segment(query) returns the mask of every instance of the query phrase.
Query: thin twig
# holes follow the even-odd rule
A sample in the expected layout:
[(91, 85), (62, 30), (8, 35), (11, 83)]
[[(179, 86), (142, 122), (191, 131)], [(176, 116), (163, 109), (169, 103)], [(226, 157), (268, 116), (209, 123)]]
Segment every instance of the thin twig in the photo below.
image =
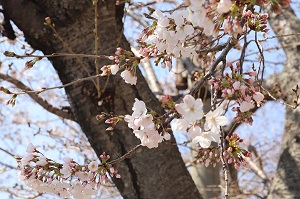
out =
[(257, 41), (262, 42), (263, 42), (269, 39), (272, 39), (282, 37), (291, 36), (295, 36), (300, 35), (300, 33), (293, 33), (291, 34), (287, 34), (279, 35), (275, 35), (270, 37), (266, 37)]
[(243, 72), (243, 64), (245, 59), (245, 55), (247, 47), (249, 44), (249, 42), (247, 42), (247, 35), (244, 35), (244, 43), (240, 57), (240, 73), (242, 76)]
[(107, 162), (107, 164), (111, 164), (111, 165), (119, 163), (129, 157), (133, 154), (140, 148), (143, 146), (140, 144), (136, 146), (125, 154), (119, 158), (116, 159), (109, 162)]
[(31, 54), (21, 55), (16, 54), (12, 57), (21, 58), (26, 58), (30, 57), (39, 58), (43, 58), (60, 57), (74, 57), (91, 58), (95, 58), (100, 59), (104, 58), (108, 59), (108, 56), (104, 55), (97, 55), (81, 54), (65, 53), (53, 53), (49, 55), (33, 55)]
[[(51, 90), (64, 88), (72, 85), (78, 83), (88, 80), (91, 80), (95, 78), (101, 77), (101, 74), (97, 75), (96, 75), (83, 78), (78, 79), (74, 81), (60, 86), (56, 86), (47, 88), (42, 88), (38, 90), (35, 90), (25, 89), (21, 92), (10, 92), (10, 94), (14, 94), (18, 95), (23, 94), (28, 94), (32, 93), (39, 94), (46, 91)], [(1, 76), (4, 74), (0, 74), (0, 77), (2, 80)]]
[[(67, 112), (55, 107), (50, 104), (45, 100), (37, 95), (37, 94), (41, 92), (31, 90), (30, 88), (25, 85), (20, 81), (10, 76), (6, 75), (0, 73), (0, 78), (13, 84), (18, 88), (24, 91), (26, 91), (21, 94), (25, 93), (29, 95), (29, 97), (30, 97), (42, 107), (46, 110), (60, 117), (65, 119), (69, 119), (75, 121), (75, 119), (72, 113)], [(17, 94), (15, 93), (10, 93), (13, 94)]]
[(191, 89), (190, 93), (191, 95), (195, 95), (198, 90), (202, 87), (206, 80), (212, 76), (215, 71), (215, 70), (219, 63), (225, 59), (228, 53), (233, 46), (234, 46), (232, 38), (229, 38), (227, 42), (226, 41), (226, 46), (224, 50), (223, 50), (221, 54), (214, 62), (211, 66), (209, 71), (208, 72), (201, 80), (196, 83), (193, 89)]
[(0, 150), (6, 153), (12, 157), (15, 158), (16, 156), (10, 152), (5, 149), (4, 149), (0, 147)]
[(225, 199), (227, 199), (228, 195), (228, 170), (224, 156), (225, 146), (224, 139), (225, 137), (223, 129), (221, 127), (220, 138), (221, 142), (220, 144), (221, 148), (221, 152), (220, 156), (221, 156), (222, 167), (224, 175), (225, 185)]
[[(94, 31), (95, 37), (95, 55), (98, 55), (98, 46), (99, 42), (98, 31), (98, 0), (94, 0), (93, 2), (95, 15), (94, 19), (95, 25)], [(97, 90), (97, 94), (98, 96), (96, 97), (100, 98), (101, 95), (100, 80), (98, 77), (96, 80), (97, 87), (96, 85)], [(94, 61), (95, 63), (96, 71), (96, 75), (100, 74), (99, 73), (99, 65), (98, 60), (96, 57)]]
[[(262, 63), (261, 79), (260, 81), (262, 82), (263, 80), (265, 67), (265, 63), (264, 58), (263, 49), (259, 41), (258, 40), (257, 36), (257, 32), (255, 32), (255, 42), (259, 51), (260, 55), (260, 59), (261, 59), (260, 63)], [(259, 66), (258, 73), (259, 75), (260, 69), (261, 67)]]
[[(69, 52), (69, 53), (74, 54), (75, 54), (74, 52), (69, 46), (58, 33), (52, 24), (48, 24), (48, 25), (52, 30), (57, 38), (61, 41), (63, 45)], [(75, 57), (76, 59), (83, 68), (88, 75), (91, 76), (90, 71), (89, 73), (88, 69), (82, 61), (82, 60), (79, 59), (79, 57)], [(99, 89), (98, 87), (97, 84), (94, 79), (91, 79), (91, 80), (97, 89), (98, 91)]]

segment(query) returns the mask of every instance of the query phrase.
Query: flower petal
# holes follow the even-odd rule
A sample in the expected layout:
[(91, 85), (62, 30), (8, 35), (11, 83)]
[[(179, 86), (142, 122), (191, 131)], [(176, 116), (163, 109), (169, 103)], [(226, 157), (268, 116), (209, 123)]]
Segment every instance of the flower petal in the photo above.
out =
[(219, 126), (225, 126), (227, 124), (228, 120), (225, 116), (220, 116), (216, 118), (216, 121)]

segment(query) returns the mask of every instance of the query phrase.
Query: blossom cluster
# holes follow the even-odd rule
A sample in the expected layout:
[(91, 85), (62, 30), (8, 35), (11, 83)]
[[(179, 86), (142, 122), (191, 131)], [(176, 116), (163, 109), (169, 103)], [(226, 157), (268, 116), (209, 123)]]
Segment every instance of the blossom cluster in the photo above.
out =
[(194, 163), (199, 163), (205, 165), (207, 168), (210, 165), (216, 166), (219, 161), (220, 163), (220, 147), (209, 146), (211, 147), (207, 148), (203, 148), (201, 147), (197, 149), (197, 154), (195, 158)]
[[(247, 164), (245, 160), (245, 156), (250, 158), (252, 156), (250, 152), (240, 147), (239, 144), (243, 142), (243, 139), (239, 137), (236, 133), (234, 133), (230, 136), (226, 136), (225, 140), (226, 140), (228, 144), (228, 148), (227, 149), (223, 151), (223, 156), (225, 160), (228, 164), (234, 164), (235, 169), (239, 169), (240, 165), (247, 166)], [(217, 147), (211, 146), (208, 148), (201, 148), (203, 147), (196, 148), (197, 152), (197, 154), (195, 157), (194, 163), (199, 163), (203, 164), (207, 167), (210, 165), (216, 166), (216, 165), (221, 159), (220, 154), (221, 156), (221, 147), (219, 146)]]
[(223, 114), (224, 110), (221, 106), (218, 107), (214, 110), (209, 111), (205, 116), (205, 120), (204, 125), (202, 125), (203, 121), (203, 103), (201, 99), (196, 99), (190, 95), (186, 95), (183, 99), (183, 103), (177, 104), (176, 103), (175, 107), (177, 111), (181, 116), (181, 118), (176, 120), (171, 128), (175, 131), (186, 131), (189, 137), (193, 143), (199, 143), (201, 147), (206, 148), (210, 147), (212, 141), (217, 142), (219, 141), (220, 133), (220, 127), (225, 126), (228, 120)]
[(187, 10), (181, 10), (176, 11), (169, 15), (165, 15), (158, 9), (153, 12), (156, 17), (151, 27), (146, 27), (142, 32), (137, 40), (141, 48), (139, 52), (142, 56), (147, 57), (155, 57), (156, 59), (155, 63), (158, 64), (162, 59), (162, 68), (168, 67), (170, 71), (172, 67), (172, 63), (171, 58), (173, 57), (177, 58), (182, 57), (190, 57), (192, 54), (196, 56), (196, 51), (192, 48), (184, 44), (186, 39), (187, 38), (194, 34), (195, 30), (191, 23), (187, 19), (189, 14)]
[(263, 32), (268, 33), (269, 31), (268, 27), (267, 29), (267, 24), (268, 14), (266, 13), (261, 14), (257, 13), (251, 13), (253, 12), (249, 10), (243, 15), (246, 20), (247, 20), (247, 24), (250, 29), (253, 30), (257, 32)]
[(52, 160), (47, 158), (31, 144), (28, 145), (26, 157), (21, 158), (17, 158), (20, 164), (21, 171), (19, 175), (19, 179), (25, 182), (26, 185), (41, 193), (46, 193), (55, 194), (63, 198), (68, 198), (72, 197), (76, 199), (89, 198), (98, 193), (98, 190), (102, 184), (108, 182), (108, 174), (112, 177), (121, 178), (116, 169), (106, 162), (111, 157), (104, 153), (100, 156), (101, 164), (99, 165), (96, 160), (91, 162), (87, 165), (80, 165), (70, 158), (66, 157), (63, 164), (58, 163)]
[[(207, 44), (207, 39), (213, 36), (216, 38), (223, 26), (224, 33), (231, 35), (236, 38), (244, 32), (245, 32), (247, 27), (254, 31), (267, 33), (270, 30), (266, 27), (268, 14), (261, 14), (254, 12), (250, 9), (253, 3), (261, 7), (261, 1), (251, 2), (251, 6), (248, 6), (249, 2), (247, 1), (237, 3), (230, 0), (211, 1), (207, 6), (203, 0), (186, 0), (187, 9), (183, 10), (177, 9), (170, 13), (164, 13), (158, 9), (148, 8), (150, 13), (144, 15), (152, 21), (152, 24), (144, 28), (138, 37), (137, 42), (140, 48), (139, 53), (142, 57), (138, 58), (134, 56), (132, 52), (117, 47), (116, 55), (108, 58), (116, 63), (104, 66), (101, 68), (103, 76), (111, 74), (114, 75), (121, 69), (126, 69), (121, 72), (121, 77), (129, 84), (134, 85), (137, 83), (136, 68), (142, 59), (156, 58), (155, 64), (161, 63), (162, 68), (168, 67), (170, 71), (172, 68), (172, 58), (181, 58), (197, 56), (196, 50), (205, 47), (200, 43)], [(290, 0), (281, 0), (279, 4), (285, 7), (290, 4)], [(267, 0), (263, 3), (269, 3)], [(207, 57), (205, 53), (204, 57)]]
[(102, 74), (101, 72), (101, 76), (106, 76), (112, 74), (112, 75), (116, 75), (117, 74), (119, 70), (124, 69), (120, 74), (124, 81), (129, 84), (134, 85), (137, 83), (136, 68), (140, 62), (140, 58), (135, 57), (133, 53), (131, 51), (127, 51), (119, 47), (118, 47), (115, 53), (115, 56), (109, 56), (108, 58), (116, 63), (110, 65), (106, 65), (101, 68)]
[(152, 114), (147, 113), (147, 109), (145, 104), (142, 100), (135, 99), (132, 110), (134, 110), (133, 111), (132, 115), (125, 115), (124, 121), (128, 122), (128, 127), (132, 129), (134, 134), (137, 138), (141, 140), (141, 144), (150, 148), (158, 147), (158, 144), (162, 142), (164, 140), (169, 140), (170, 138), (170, 134), (166, 132), (163, 135), (157, 131), (159, 127), (158, 125), (154, 123)]
[(263, 102), (264, 96), (260, 91), (259, 93), (259, 87), (255, 86), (257, 73), (255, 71), (242, 73), (240, 75), (239, 64), (238, 62), (235, 69), (230, 64), (231, 72), (217, 78), (211, 79), (209, 83), (212, 85), (215, 90), (221, 91), (221, 96), (223, 99), (236, 100), (239, 106), (232, 109), (232, 110), (238, 112), (235, 118), (237, 122), (246, 122), (250, 124), (253, 122), (251, 109), (257, 106), (261, 106)]
[(235, 169), (239, 169), (240, 165), (247, 166), (247, 164), (245, 160), (245, 157), (250, 157), (252, 156), (250, 152), (241, 148), (239, 145), (239, 144), (243, 142), (243, 138), (242, 140), (236, 133), (233, 133), (231, 136), (227, 136), (226, 138), (227, 142), (228, 140), (229, 146), (226, 151), (223, 152), (223, 156), (227, 159), (227, 163), (230, 164), (234, 164)]

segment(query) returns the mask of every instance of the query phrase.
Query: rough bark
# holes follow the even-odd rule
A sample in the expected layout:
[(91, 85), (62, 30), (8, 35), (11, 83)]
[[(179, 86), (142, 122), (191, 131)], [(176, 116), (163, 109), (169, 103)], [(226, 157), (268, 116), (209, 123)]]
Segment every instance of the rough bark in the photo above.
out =
[[(286, 120), (282, 144), (280, 157), (276, 174), (273, 180), (268, 198), (270, 199), (274, 198), (300, 198), (300, 122), (300, 108), (294, 109), (288, 107), (286, 110)], [(295, 99), (295, 95), (292, 91), (292, 88), (295, 88), (297, 84), (300, 85), (300, 70), (299, 66), (300, 60), (300, 46), (299, 44), (300, 38), (299, 34), (294, 36), (280, 37), (278, 39), (282, 46), (290, 46), (288, 47), (283, 47), (287, 58), (287, 62), (282, 73), (278, 77), (272, 79), (278, 82), (287, 100), (287, 102), (293, 104), (293, 100)], [(277, 35), (291, 34), (300, 32), (300, 21), (291, 8), (283, 10), (282, 15), (278, 15), (270, 14), (269, 21), (273, 29)], [(272, 84), (273, 82), (268, 82)]]
[[(53, 36), (52, 32), (43, 25), (44, 18), (49, 16), (55, 24), (59, 34), (75, 53), (94, 54), (94, 12), (91, 0), (74, 1), (46, 0), (0, 0), (7, 14), (24, 33), (27, 40), (33, 48), (41, 50), (46, 54), (64, 52), (68, 52), (63, 43)], [(66, 92), (75, 118), (81, 127), (98, 156), (104, 151), (111, 155), (113, 159), (125, 153), (139, 143), (130, 129), (123, 125), (118, 125), (114, 131), (109, 132), (105, 131), (106, 125), (96, 120), (96, 115), (103, 111), (108, 112), (112, 111), (118, 114), (130, 114), (135, 97), (144, 100), (147, 105), (160, 113), (164, 112), (159, 103), (151, 92), (141, 73), (138, 73), (138, 83), (135, 87), (127, 84), (118, 76), (112, 78), (104, 96), (111, 96), (111, 100), (100, 107), (96, 95), (96, 90), (91, 82), (80, 83), (66, 88)], [(121, 180), (116, 180), (115, 183), (124, 198), (194, 198), (201, 198), (182, 160), (177, 147), (164, 142), (156, 149), (143, 148), (134, 155), (117, 166), (122, 176)], [(99, 1), (99, 54), (113, 55), (117, 46), (129, 49), (129, 46), (121, 31), (122, 25), (123, 7), (115, 7), (115, 1)], [(56, 58), (51, 60), (63, 84), (88, 76), (86, 71), (82, 67), (77, 58)], [(88, 59), (81, 59), (91, 75), (95, 74), (94, 60)], [(108, 63), (104, 60), (99, 60), (100, 66)]]

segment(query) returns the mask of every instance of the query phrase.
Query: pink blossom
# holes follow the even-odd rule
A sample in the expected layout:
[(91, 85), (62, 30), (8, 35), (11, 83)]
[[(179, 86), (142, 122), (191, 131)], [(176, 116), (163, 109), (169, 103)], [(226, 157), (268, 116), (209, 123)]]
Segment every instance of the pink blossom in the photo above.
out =
[(39, 157), (39, 161), (36, 162), (36, 165), (43, 166), (47, 165), (48, 163), (45, 157), (43, 156), (41, 157)]
[(98, 165), (97, 161), (93, 161), (89, 163), (88, 168), (90, 171), (94, 172), (98, 170)]
[(177, 119), (173, 120), (172, 126), (172, 130), (175, 131), (186, 131), (189, 125), (189, 121), (188, 121), (185, 119)]
[(70, 169), (68, 164), (64, 163), (63, 166), (62, 170), (61, 168), (60, 171), (61, 175), (62, 174), (64, 178), (67, 178), (71, 176), (71, 174)]
[(249, 102), (243, 101), (240, 105), (240, 111), (242, 112), (246, 112), (255, 107), (254, 106), (253, 104)]
[(79, 171), (74, 174), (82, 181), (87, 181), (89, 178), (89, 176), (87, 172), (85, 172)]
[(239, 89), (241, 84), (240, 81), (237, 81), (232, 84), (234, 85), (232, 85), (235, 90), (238, 90)]
[(36, 149), (36, 147), (31, 143), (29, 143), (27, 147), (27, 148), (26, 152), (29, 153), (33, 153)]
[(26, 156), (21, 159), (21, 163), (23, 167), (24, 166), (28, 164), (29, 164), (29, 162), (35, 157), (30, 153), (29, 152)]
[(254, 96), (253, 94), (253, 99), (258, 103), (262, 101), (264, 99), (264, 95), (263, 94), (259, 92), (255, 92)]
[(141, 116), (146, 115), (147, 111), (145, 103), (141, 100), (139, 100), (136, 98), (135, 97), (135, 102), (134, 102), (132, 110), (133, 110), (132, 116), (137, 117)]

